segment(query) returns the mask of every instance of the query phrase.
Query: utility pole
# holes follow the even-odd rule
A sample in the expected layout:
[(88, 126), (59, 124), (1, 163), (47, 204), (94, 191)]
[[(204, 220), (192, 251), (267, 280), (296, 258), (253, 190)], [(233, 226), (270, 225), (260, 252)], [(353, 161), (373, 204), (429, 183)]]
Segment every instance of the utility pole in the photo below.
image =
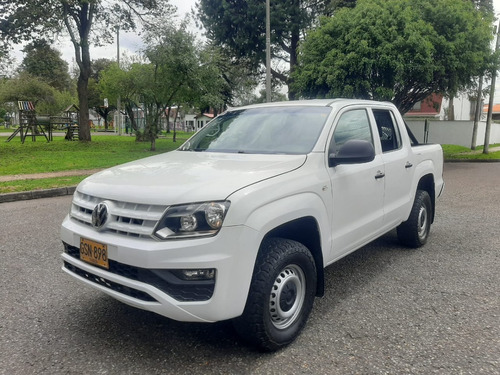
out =
[(272, 102), (271, 95), (271, 73), (270, 62), (271, 58), (270, 49), (270, 0), (266, 0), (266, 102)]
[[(487, 119), (485, 132), (485, 136), (483, 152), (484, 154), (488, 154), (489, 152), (490, 135), (491, 129), (492, 114), (494, 103), (494, 99), (496, 80), (497, 71), (497, 67), (495, 66), (492, 73), (492, 79), (491, 83), (489, 103)], [(499, 50), (499, 44), (500, 24), (497, 28), (497, 37), (496, 41), (495, 52)]]

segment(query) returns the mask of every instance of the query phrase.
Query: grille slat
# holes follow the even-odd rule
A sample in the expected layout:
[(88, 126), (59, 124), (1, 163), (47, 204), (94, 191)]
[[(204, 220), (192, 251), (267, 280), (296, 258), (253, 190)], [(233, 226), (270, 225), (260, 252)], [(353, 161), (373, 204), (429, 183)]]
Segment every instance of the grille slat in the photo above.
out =
[(129, 223), (114, 221), (109, 224), (107, 228), (115, 231), (131, 233), (139, 235), (151, 235), (155, 224), (155, 222), (151, 223), (147, 223), (152, 225), (137, 225)]
[(88, 226), (92, 226), (92, 211), (97, 204), (104, 201), (109, 201), (108, 222), (103, 231), (110, 231), (125, 236), (147, 238), (151, 238), (153, 230), (157, 223), (161, 218), (167, 207), (162, 205), (150, 205), (117, 201), (91, 196), (77, 191), (74, 195), (70, 216), (74, 219)]

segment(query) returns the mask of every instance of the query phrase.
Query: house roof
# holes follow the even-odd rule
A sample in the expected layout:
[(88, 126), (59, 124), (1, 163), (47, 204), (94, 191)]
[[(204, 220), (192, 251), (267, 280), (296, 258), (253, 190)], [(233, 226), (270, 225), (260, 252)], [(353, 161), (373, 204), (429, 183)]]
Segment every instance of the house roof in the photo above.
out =
[(77, 105), (73, 104), (69, 106), (62, 112), (77, 112), (75, 113), (79, 112), (79, 109)]
[(202, 113), (204, 114), (199, 114), (195, 116), (195, 119), (202, 117), (207, 117), (211, 119), (215, 118), (214, 117), (214, 114), (208, 113)]
[[(493, 106), (492, 113), (498, 114), (499, 112), (500, 114), (500, 104), (494, 104)], [(488, 104), (487, 104), (483, 106), (483, 112), (488, 112), (489, 106)]]

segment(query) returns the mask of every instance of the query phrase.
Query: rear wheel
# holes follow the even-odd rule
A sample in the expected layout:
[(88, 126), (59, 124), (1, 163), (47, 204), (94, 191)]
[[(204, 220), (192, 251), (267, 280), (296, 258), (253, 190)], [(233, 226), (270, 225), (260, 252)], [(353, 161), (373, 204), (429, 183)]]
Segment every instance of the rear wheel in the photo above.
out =
[(300, 243), (290, 240), (275, 238), (264, 241), (258, 255), (247, 301), (243, 314), (232, 322), (242, 338), (265, 351), (274, 351), (292, 342), (299, 334), (306, 322), (312, 308), (315, 296), (317, 277), (314, 259), (308, 249)]
[(398, 238), (402, 244), (413, 248), (417, 248), (424, 245), (427, 241), (429, 235), (432, 218), (432, 206), (431, 199), (427, 191), (421, 190), (417, 190), (413, 206), (408, 220), (402, 223), (397, 229)]

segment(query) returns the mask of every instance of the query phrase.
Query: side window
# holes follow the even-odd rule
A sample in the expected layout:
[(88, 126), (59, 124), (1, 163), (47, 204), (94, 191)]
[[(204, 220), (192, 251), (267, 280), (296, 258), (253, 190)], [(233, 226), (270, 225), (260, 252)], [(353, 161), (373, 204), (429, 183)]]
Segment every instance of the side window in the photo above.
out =
[(387, 110), (374, 109), (373, 112), (376, 122), (383, 152), (387, 152), (399, 149), (401, 148), (401, 138), (394, 114), (391, 111)]
[(347, 141), (356, 139), (357, 140), (365, 140), (373, 144), (373, 138), (367, 113), (365, 109), (357, 109), (346, 112), (342, 114), (336, 126), (330, 146), (330, 153), (338, 151)]

